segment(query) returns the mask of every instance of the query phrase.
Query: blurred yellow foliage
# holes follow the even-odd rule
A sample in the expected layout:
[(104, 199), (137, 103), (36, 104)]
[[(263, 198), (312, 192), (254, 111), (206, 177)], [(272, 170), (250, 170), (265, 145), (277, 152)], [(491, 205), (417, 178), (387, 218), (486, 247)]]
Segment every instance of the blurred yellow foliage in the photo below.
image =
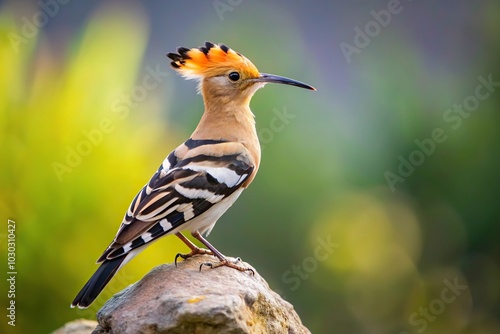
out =
[[(138, 13), (114, 7), (99, 12), (90, 19), (81, 36), (72, 36), (71, 48), (62, 50), (53, 49), (49, 41), (39, 34), (15, 52), (8, 39), (2, 39), (0, 46), (0, 130), (0, 141), (4, 158), (0, 167), (0, 210), (17, 223), (17, 265), (19, 269), (17, 303), (18, 330), (25, 333), (35, 333), (41, 328), (50, 328), (76, 317), (94, 318), (98, 306), (113, 293), (134, 282), (157, 264), (170, 261), (180, 246), (177, 241), (154, 245), (118, 275), (93, 309), (81, 311), (70, 310), (68, 306), (72, 298), (97, 267), (94, 262), (111, 240), (131, 199), (178, 141), (165, 135), (165, 126), (145, 112), (138, 114), (131, 108), (125, 113), (117, 113), (121, 95), (130, 93), (137, 81), (148, 36), (148, 24)], [(143, 102), (151, 112), (165, 107), (165, 102), (150, 97), (161, 92), (166, 87), (159, 85), (157, 91), (148, 91), (149, 99)], [(0, 31), (5, 32), (17, 32), (8, 10), (3, 10), (0, 16)], [(0, 252), (3, 259), (6, 250), (3, 246)], [(5, 302), (6, 296), (2, 293), (1, 300)], [(28, 321), (36, 315), (36, 322)], [(161, 142), (164, 146), (151, 144)]]

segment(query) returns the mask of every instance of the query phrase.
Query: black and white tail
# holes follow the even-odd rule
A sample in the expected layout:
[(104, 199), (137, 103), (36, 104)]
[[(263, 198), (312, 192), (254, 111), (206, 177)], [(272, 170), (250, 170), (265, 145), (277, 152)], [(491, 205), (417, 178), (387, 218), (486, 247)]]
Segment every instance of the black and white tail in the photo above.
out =
[(73, 301), (71, 305), (72, 309), (76, 306), (80, 308), (87, 308), (97, 297), (111, 279), (116, 273), (124, 261), (128, 257), (125, 255), (114, 259), (104, 261), (84, 286), (80, 291)]

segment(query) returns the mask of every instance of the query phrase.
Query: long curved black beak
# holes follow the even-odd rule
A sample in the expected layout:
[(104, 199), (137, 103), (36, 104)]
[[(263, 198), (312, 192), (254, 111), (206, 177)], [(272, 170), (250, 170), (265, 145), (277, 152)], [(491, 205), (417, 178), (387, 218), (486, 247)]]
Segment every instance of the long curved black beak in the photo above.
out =
[(253, 80), (256, 82), (271, 83), (275, 83), (291, 85), (311, 90), (316, 90), (315, 88), (311, 86), (301, 82), (288, 78), (276, 75), (264, 73), (260, 73), (260, 77)]

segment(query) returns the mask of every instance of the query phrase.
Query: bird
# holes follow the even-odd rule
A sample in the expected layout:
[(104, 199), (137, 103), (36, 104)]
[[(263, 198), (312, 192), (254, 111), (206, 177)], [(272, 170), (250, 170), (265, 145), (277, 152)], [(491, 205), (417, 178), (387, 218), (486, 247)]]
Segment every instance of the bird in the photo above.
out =
[[(205, 239), (213, 228), (216, 222), (232, 205), (253, 180), (259, 168), (261, 153), (254, 116), (249, 106), (253, 94), (267, 83), (291, 85), (310, 90), (317, 89), (304, 83), (284, 77), (260, 72), (249, 59), (225, 45), (205, 42), (203, 46), (194, 48), (178, 47), (175, 53), (167, 53), (171, 67), (186, 79), (196, 80), (204, 103), (204, 113), (191, 136), (168, 155), (148, 182), (133, 199), (113, 240), (96, 262), (100, 265), (71, 303), (70, 307), (87, 308), (93, 302), (111, 279), (124, 265), (153, 242), (166, 235), (175, 235), (186, 244), (190, 252), (176, 255), (175, 264), (179, 258), (185, 259), (198, 254), (209, 254), (219, 259), (218, 263), (203, 263), (200, 268), (204, 265), (213, 268), (225, 266), (244, 272), (254, 271), (239, 264), (239, 258), (231, 262)], [(198, 247), (180, 232), (188, 232), (208, 249)]]

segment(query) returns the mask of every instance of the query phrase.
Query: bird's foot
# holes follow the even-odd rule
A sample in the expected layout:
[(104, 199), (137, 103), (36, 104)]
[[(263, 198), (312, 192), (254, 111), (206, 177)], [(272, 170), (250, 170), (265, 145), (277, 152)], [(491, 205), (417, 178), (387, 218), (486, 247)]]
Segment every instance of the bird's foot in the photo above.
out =
[(175, 260), (174, 261), (176, 267), (177, 265), (177, 261), (179, 257), (185, 260), (195, 255), (214, 255), (210, 250), (202, 248), (196, 247), (191, 252), (187, 254), (183, 254), (179, 253), (175, 256)]
[(225, 258), (218, 263), (215, 264), (210, 262), (205, 262), (200, 265), (199, 270), (201, 271), (202, 267), (205, 266), (209, 267), (213, 269), (223, 266), (229, 267), (243, 272), (250, 272), (254, 277), (255, 273), (254, 270), (237, 264), (242, 261), (241, 260), (238, 256), (234, 262), (229, 261)]

